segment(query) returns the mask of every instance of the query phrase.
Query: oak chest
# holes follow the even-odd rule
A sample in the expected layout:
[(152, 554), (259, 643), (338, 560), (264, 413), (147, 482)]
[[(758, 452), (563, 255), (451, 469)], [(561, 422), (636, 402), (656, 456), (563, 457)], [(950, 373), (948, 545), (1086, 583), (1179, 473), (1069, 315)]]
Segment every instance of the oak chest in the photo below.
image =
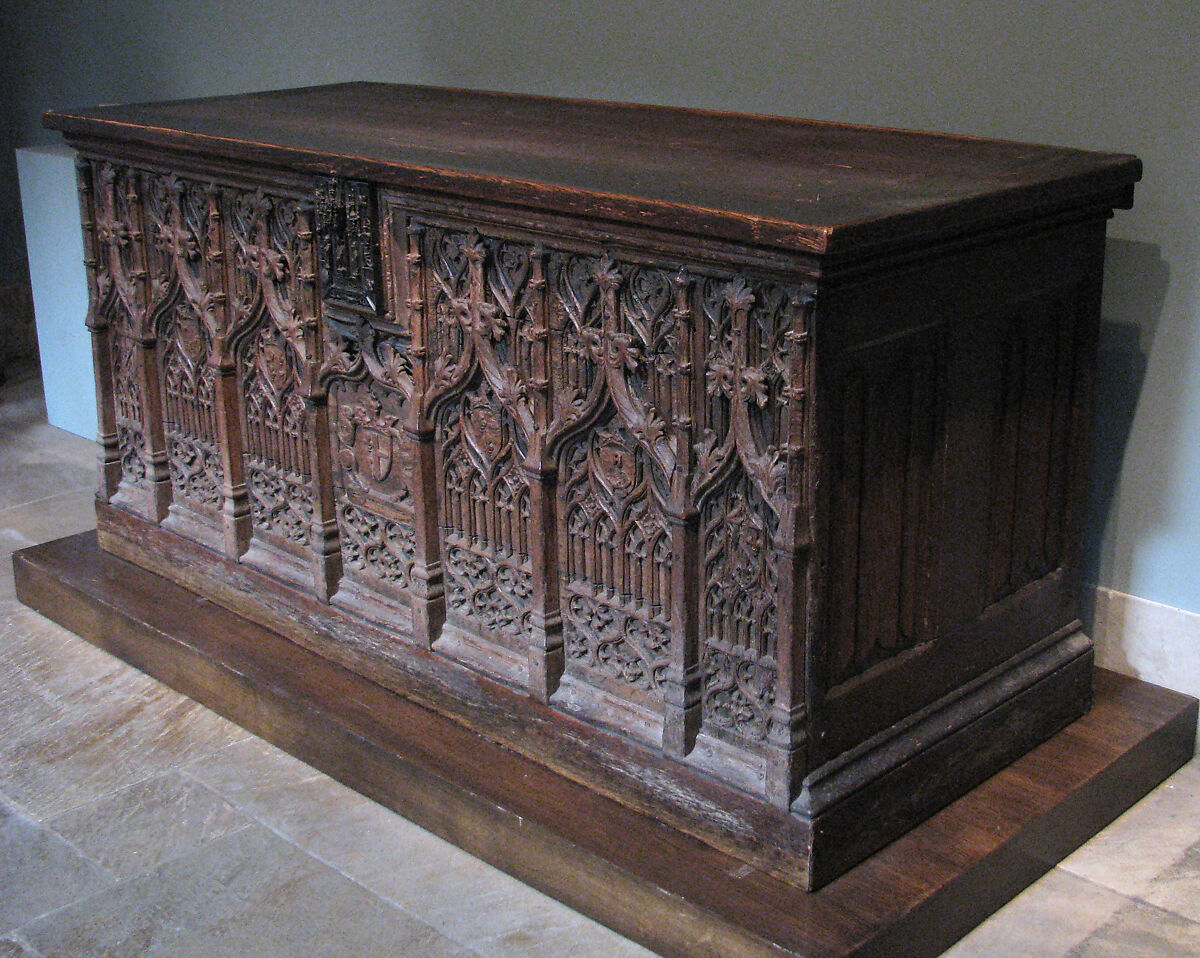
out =
[(1105, 226), (1114, 208), (1131, 205), (1136, 158), (1033, 145), (729, 114), (364, 83), (192, 101), (50, 112), (45, 120), (77, 148), (103, 451), (98, 511), (101, 544), (517, 751), (765, 870), (813, 888), (834, 877), (1087, 710), (1091, 699), (1091, 641), (1079, 630), (1080, 543)]

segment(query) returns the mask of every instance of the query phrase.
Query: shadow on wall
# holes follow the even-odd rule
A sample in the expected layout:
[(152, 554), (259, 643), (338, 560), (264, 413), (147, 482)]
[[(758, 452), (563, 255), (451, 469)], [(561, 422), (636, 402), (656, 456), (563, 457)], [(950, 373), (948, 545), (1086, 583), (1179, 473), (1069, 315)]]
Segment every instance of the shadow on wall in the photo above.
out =
[(1084, 541), (1083, 572), (1085, 582), (1098, 582), (1104, 533), (1116, 494), (1125, 454), (1154, 339), (1163, 308), (1170, 276), (1168, 264), (1162, 257), (1159, 245), (1120, 239), (1108, 239), (1106, 249), (1103, 317), (1099, 338), (1088, 521)]

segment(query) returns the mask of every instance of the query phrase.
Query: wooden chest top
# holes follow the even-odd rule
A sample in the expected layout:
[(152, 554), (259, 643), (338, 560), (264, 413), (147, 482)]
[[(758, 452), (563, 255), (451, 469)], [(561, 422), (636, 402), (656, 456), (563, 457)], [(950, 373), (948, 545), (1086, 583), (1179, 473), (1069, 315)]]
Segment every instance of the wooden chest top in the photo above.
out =
[(685, 109), (362, 82), (242, 95), (48, 112), (44, 122), (76, 143), (141, 144), (183, 153), (230, 158), (572, 214), (614, 224), (631, 223), (779, 249), (825, 255), (875, 252), (1097, 201), (1128, 207), (1142, 167), (1132, 156), (977, 138)]

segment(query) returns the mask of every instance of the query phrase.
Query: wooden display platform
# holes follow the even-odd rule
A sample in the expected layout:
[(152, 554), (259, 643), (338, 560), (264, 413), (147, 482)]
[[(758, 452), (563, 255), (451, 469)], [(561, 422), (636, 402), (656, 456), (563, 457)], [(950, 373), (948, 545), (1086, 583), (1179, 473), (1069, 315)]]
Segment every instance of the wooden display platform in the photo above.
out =
[(14, 557), (17, 596), (26, 604), (85, 638), (453, 843), (664, 955), (743, 956), (933, 956), (944, 950), (1188, 760), (1195, 747), (1197, 700), (1114, 673), (1096, 672), (1096, 706), (1088, 715), (851, 871), (814, 894), (772, 878), (477, 735), (454, 721), (367, 680), (167, 580), (100, 551), (92, 532), (19, 551)]

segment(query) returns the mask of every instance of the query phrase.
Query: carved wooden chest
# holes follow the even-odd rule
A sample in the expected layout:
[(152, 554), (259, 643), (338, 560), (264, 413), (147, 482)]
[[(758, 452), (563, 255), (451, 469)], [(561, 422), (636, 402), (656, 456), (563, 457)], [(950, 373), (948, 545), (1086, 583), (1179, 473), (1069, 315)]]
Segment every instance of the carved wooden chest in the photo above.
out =
[(1084, 712), (1091, 701), (1091, 650), (1079, 624), (1079, 549), (1105, 227), (1114, 207), (1128, 207), (1141, 167), (1132, 156), (767, 118), (377, 84), (351, 84), (256, 95), (47, 114), (78, 151), (103, 451), (98, 516), (102, 547), (170, 578), (611, 797), (759, 867), (812, 888), (837, 875)]

